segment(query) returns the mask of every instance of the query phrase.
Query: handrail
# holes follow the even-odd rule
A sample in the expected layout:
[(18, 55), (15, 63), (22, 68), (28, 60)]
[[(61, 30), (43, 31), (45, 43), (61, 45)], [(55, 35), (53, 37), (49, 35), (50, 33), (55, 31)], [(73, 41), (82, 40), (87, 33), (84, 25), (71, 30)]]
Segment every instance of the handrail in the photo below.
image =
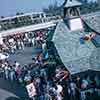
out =
[(2, 37), (4, 37), (8, 35), (11, 35), (19, 33), (23, 33), (33, 31), (44, 29), (55, 26), (56, 24), (56, 23), (52, 21), (50, 22), (46, 22), (33, 25), (23, 26), (18, 28), (18, 27), (13, 29), (9, 29), (5, 31), (6, 30), (1, 31), (0, 33)]
[[(9, 23), (9, 22), (2, 24), (4, 23), (1, 23), (1, 27), (0, 31), (6, 30), (4, 31), (11, 29), (17, 28), (30, 25), (34, 25), (42, 23), (54, 21), (59, 22), (57, 20), (61, 19), (60, 16), (57, 15), (57, 16), (48, 17), (44, 18), (35, 18), (32, 20), (28, 20), (24, 21), (26, 20), (21, 20), (20, 22), (16, 23)], [(21, 24), (20, 25), (20, 23), (21, 23)], [(9, 25), (10, 25), (10, 26), (9, 27)]]
[[(10, 17), (8, 17), (0, 18), (0, 21), (8, 20), (12, 20), (13, 19), (22, 17), (27, 16), (32, 16), (36, 14), (38, 15), (43, 14), (47, 16), (48, 15), (50, 14), (46, 14), (43, 12), (33, 12), (31, 13), (27, 13), (23, 14)], [(52, 14), (51, 13), (51, 15), (52, 15)]]
[(43, 12), (33, 12), (31, 13), (27, 13), (19, 15), (11, 16), (13, 17), (8, 17), (0, 18), (0, 21), (9, 20), (16, 18), (27, 16), (30, 16), (34, 14), (43, 14), (41, 13), (46, 14)]

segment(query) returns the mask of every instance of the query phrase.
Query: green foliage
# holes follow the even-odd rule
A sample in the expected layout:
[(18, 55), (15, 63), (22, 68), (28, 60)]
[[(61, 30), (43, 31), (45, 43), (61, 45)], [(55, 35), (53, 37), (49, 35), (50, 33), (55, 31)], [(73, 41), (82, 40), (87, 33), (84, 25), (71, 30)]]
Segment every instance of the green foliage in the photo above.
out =
[[(94, 3), (92, 0), (90, 1), (92, 2), (88, 2), (91, 0), (78, 0), (79, 1), (83, 3), (84, 4), (80, 7), (81, 11), (81, 14), (91, 13), (92, 12), (100, 11), (100, 0), (96, 0)], [(50, 4), (48, 8), (44, 8), (43, 11), (47, 13), (52, 13), (53, 15), (57, 14), (56, 15), (60, 14), (58, 15), (63, 15), (63, 8), (58, 7), (58, 5), (56, 1), (54, 4)]]
[(52, 13), (53, 15), (57, 15), (61, 14), (61, 10), (63, 9), (58, 9), (59, 7), (58, 8), (58, 3), (56, 2), (53, 4), (51, 4), (47, 7), (49, 8), (43, 8), (43, 11), (46, 13)]
[(85, 1), (82, 7), (81, 8), (81, 12), (82, 14), (87, 13), (92, 13), (93, 12), (100, 11), (100, 1), (99, 0), (94, 2), (90, 1), (92, 2), (88, 2), (86, 3)]

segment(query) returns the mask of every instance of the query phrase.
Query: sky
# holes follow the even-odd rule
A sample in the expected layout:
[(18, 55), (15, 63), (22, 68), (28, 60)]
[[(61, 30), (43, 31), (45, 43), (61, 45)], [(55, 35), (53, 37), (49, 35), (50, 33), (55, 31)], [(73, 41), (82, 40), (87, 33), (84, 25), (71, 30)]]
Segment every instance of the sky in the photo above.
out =
[[(34, 11), (32, 12), (42, 11), (42, 8), (47, 7), (48, 7), (49, 4), (53, 4), (56, 0), (4, 0), (0, 0), (0, 16), (12, 16), (16, 14), (16, 12), (30, 12)], [(58, 1), (59, 1), (60, 3), (64, 1), (62, 0), (57, 0)]]
[(18, 12), (33, 12), (42, 11), (42, 8), (48, 7), (48, 5), (52, 4), (56, 1), (57, 1), (59, 5), (63, 3), (64, 0), (0, 0), (0, 16), (12, 16), (16, 14)]

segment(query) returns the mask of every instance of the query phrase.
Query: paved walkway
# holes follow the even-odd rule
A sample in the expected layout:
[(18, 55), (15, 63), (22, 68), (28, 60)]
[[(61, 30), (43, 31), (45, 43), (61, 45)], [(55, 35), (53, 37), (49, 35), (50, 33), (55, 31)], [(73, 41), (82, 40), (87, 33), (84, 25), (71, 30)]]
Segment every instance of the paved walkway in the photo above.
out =
[(25, 88), (23, 88), (25, 87), (15, 82), (13, 82), (3, 79), (5, 78), (0, 78), (0, 100), (28, 100), (27, 92)]
[(37, 48), (29, 47), (25, 47), (25, 49), (23, 50), (19, 50), (14, 53), (16, 54), (11, 54), (9, 58), (9, 60), (14, 61), (16, 61), (20, 63), (21, 64), (27, 64), (32, 63), (32, 59), (37, 53), (41, 52), (41, 49)]
[[(4, 79), (5, 78), (0, 78), (0, 100), (28, 100), (27, 92), (24, 86), (17, 84), (19, 83), (9, 81)], [(41, 52), (41, 49), (37, 49), (32, 47), (25, 47), (25, 50), (19, 50), (14, 53), (16, 54), (10, 54), (9, 57), (10, 55), (9, 60), (10, 60), (14, 62), (15, 61), (19, 62), (22, 66), (22, 64), (27, 64), (32, 63), (32, 59), (37, 53)]]

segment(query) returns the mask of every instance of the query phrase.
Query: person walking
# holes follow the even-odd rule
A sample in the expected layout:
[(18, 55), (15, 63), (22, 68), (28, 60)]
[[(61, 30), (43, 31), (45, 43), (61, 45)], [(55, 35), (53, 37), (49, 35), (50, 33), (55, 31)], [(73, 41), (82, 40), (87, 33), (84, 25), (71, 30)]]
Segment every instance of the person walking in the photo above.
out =
[(10, 80), (13, 81), (16, 79), (15, 72), (15, 71), (11, 65), (10, 70), (10, 75), (9, 73), (10, 77)]
[(8, 81), (9, 77), (9, 70), (8, 66), (5, 66), (4, 70), (5, 74), (5, 77)]

